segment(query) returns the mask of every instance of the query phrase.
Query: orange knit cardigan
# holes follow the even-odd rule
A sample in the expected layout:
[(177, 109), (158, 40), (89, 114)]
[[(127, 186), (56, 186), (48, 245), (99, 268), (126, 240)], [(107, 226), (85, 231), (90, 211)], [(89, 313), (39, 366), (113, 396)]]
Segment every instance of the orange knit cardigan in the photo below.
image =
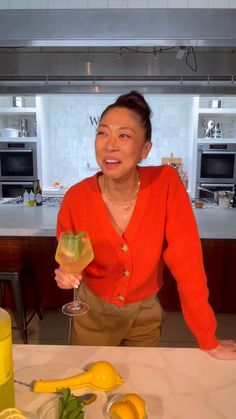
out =
[(212, 309), (208, 302), (208, 291), (206, 277), (203, 265), (201, 245), (195, 219), (189, 197), (177, 172), (174, 168), (168, 166), (138, 167), (141, 182), (140, 189), (132, 216), (124, 235), (120, 236), (113, 227), (109, 213), (103, 201), (97, 180), (99, 173), (76, 184), (67, 191), (58, 215), (57, 230), (57, 238), (63, 230), (71, 230), (75, 232), (82, 230), (89, 231), (95, 255), (94, 259), (84, 271), (84, 283), (98, 297), (118, 306), (139, 301), (157, 293), (162, 286), (162, 279), (163, 263), (167, 264), (177, 283), (183, 314), (186, 322), (202, 349), (211, 349), (218, 345), (218, 341), (215, 335), (216, 325), (216, 320)]

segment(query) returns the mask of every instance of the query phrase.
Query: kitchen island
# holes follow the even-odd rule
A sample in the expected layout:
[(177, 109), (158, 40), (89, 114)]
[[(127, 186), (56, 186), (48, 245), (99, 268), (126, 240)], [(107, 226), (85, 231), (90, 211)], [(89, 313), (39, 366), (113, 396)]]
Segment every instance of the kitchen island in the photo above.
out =
[[(58, 289), (54, 280), (54, 270), (57, 265), (54, 258), (57, 242), (55, 237), (56, 219), (59, 206), (26, 207), (16, 204), (2, 204), (0, 208), (0, 260), (25, 261), (31, 270), (38, 284), (42, 308), (58, 308), (70, 298), (72, 292)], [(210, 302), (216, 312), (236, 312), (235, 296), (236, 292), (235, 269), (236, 241), (236, 208), (222, 209), (216, 206), (211, 208), (193, 209), (196, 219), (202, 244), (204, 261), (210, 294)], [(160, 299), (165, 309), (174, 310), (180, 310), (180, 304), (176, 284), (167, 267), (164, 271), (164, 286), (160, 293)], [(27, 305), (31, 305), (31, 296), (26, 296)]]
[[(104, 408), (108, 399), (113, 395), (121, 393), (137, 393), (146, 400), (149, 408), (149, 419), (235, 419), (236, 405), (236, 384), (235, 380), (236, 372), (236, 361), (218, 361), (199, 349), (185, 348), (89, 347), (37, 345), (13, 345), (14, 365), (15, 378), (28, 383), (37, 378), (48, 379), (62, 378), (82, 372), (88, 365), (98, 361), (104, 360), (111, 363), (124, 380), (124, 383), (108, 392), (97, 392), (97, 400), (92, 404), (87, 406), (87, 419), (105, 419)], [(55, 394), (32, 393), (29, 388), (20, 384), (15, 384), (16, 406), (23, 409), (36, 413), (42, 403), (53, 398)], [(86, 388), (79, 393), (81, 394), (92, 389)]]

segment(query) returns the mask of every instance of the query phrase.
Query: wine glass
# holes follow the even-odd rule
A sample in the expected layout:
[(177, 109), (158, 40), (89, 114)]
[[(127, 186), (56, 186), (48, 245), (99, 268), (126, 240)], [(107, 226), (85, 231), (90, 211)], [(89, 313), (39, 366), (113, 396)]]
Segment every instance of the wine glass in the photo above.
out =
[[(61, 265), (64, 270), (72, 274), (75, 274), (82, 271), (93, 259), (94, 255), (91, 243), (87, 232), (82, 231), (74, 234), (70, 231), (66, 231), (61, 233), (56, 252), (55, 258), (57, 262)], [(77, 288), (74, 288), (74, 296), (73, 301), (65, 304), (62, 308), (63, 313), (70, 316), (74, 316), (84, 314), (88, 311), (89, 307), (86, 303), (76, 300), (76, 294)]]

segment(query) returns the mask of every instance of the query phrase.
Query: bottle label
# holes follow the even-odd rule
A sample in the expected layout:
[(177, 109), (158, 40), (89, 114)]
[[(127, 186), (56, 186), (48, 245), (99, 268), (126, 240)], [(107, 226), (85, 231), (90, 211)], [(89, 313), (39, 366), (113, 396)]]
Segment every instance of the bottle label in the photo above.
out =
[(36, 193), (35, 197), (36, 203), (41, 203), (42, 201), (42, 195), (40, 193)]
[(11, 336), (10, 334), (7, 338), (2, 341), (0, 341), (0, 385), (4, 384), (5, 382), (9, 380), (12, 375), (13, 369), (12, 348), (12, 341)]

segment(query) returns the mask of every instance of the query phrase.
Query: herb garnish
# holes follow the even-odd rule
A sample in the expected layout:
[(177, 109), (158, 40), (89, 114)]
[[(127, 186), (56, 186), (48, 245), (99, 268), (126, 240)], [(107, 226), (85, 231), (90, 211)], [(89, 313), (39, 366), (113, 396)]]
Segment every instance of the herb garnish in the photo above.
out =
[(61, 390), (62, 394), (59, 399), (58, 412), (58, 419), (84, 419), (84, 406), (80, 399), (73, 395), (69, 387), (66, 387)]

